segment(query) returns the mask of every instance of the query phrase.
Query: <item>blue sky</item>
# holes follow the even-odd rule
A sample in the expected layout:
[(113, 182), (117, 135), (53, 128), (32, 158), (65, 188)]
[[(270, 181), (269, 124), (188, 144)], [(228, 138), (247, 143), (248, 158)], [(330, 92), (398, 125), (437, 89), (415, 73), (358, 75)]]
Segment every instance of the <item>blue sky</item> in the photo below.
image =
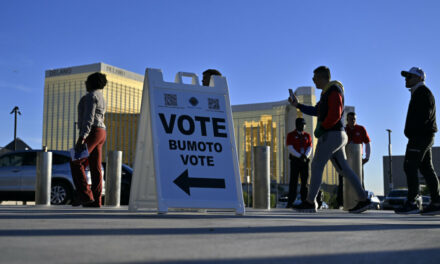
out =
[(440, 101), (440, 41), (438, 30), (440, 23), (440, 1), (410, 1), (404, 0), (392, 1), (277, 1), (232, 1), (166, 1), (18, 1), (3, 1), (0, 10), (0, 110), (0, 147), (13, 140), (13, 116), (8, 113), (17, 104), (23, 115), (19, 117), (18, 136), (35, 148), (41, 148), (43, 105), (44, 73), (47, 69), (103, 62), (141, 74), (149, 67), (162, 69), (166, 80), (172, 81), (176, 72), (183, 71), (199, 73), (208, 68), (217, 68), (227, 77), (232, 105), (284, 100), (289, 89), (312, 84), (312, 72), (317, 66), (326, 65), (330, 67), (333, 79), (339, 79), (345, 86), (346, 105), (355, 105), (359, 123), (365, 126), (372, 140), (372, 160), (365, 166), (366, 186), (377, 193), (382, 193), (382, 156), (387, 154), (387, 128), (392, 129), (393, 153), (403, 155), (407, 140), (402, 133), (410, 94), (406, 89), (400, 71), (415, 66), (421, 67), (427, 74), (427, 84)]

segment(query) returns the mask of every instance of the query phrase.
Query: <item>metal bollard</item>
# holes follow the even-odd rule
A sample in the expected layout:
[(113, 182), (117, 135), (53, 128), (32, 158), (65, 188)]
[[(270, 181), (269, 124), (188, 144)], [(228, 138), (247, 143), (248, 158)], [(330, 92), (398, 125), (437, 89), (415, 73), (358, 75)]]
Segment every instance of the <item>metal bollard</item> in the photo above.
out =
[(120, 206), (121, 183), (122, 165), (122, 151), (109, 151), (107, 157), (106, 173), (105, 190), (105, 205), (108, 206), (116, 206), (116, 207)]
[[(345, 150), (346, 150), (347, 160), (348, 164), (353, 171), (359, 178), (359, 179), (362, 184), (362, 144), (353, 144), (351, 143), (346, 145)], [(358, 198), (354, 188), (349, 181), (344, 179), (343, 184), (343, 200), (344, 210), (349, 210), (356, 206)]]
[(36, 172), (35, 195), (35, 205), (43, 205), (50, 206), (51, 200), (51, 188), (52, 166), (52, 152), (37, 152), (36, 168)]
[(253, 208), (264, 209), (270, 209), (270, 146), (258, 146), (253, 148), (254, 155), (253, 170), (253, 186), (252, 190), (253, 196)]

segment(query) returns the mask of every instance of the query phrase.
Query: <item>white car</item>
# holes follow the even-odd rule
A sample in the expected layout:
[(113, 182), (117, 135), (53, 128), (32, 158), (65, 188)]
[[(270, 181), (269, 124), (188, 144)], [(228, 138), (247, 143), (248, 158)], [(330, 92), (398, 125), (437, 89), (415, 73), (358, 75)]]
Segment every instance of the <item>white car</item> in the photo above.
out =
[[(0, 157), (0, 201), (8, 200), (17, 201), (35, 201), (36, 161), (37, 152), (41, 152), (41, 150), (29, 150), (27, 151), (17, 151), (4, 154)], [(52, 151), (52, 155), (51, 204), (56, 205), (68, 204), (73, 200), (74, 185), (70, 168), (70, 154), (66, 151)], [(86, 171), (88, 182), (91, 185), (90, 173), (87, 169)], [(105, 192), (104, 188), (105, 184), (103, 181), (103, 196)]]

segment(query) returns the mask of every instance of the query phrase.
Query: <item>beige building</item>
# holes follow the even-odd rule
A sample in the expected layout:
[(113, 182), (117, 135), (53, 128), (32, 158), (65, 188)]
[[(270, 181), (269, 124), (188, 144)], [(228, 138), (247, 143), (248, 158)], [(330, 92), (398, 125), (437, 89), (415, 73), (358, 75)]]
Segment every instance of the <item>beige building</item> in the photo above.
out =
[(107, 128), (107, 140), (103, 150), (105, 154), (109, 150), (122, 150), (124, 162), (131, 165), (134, 158), (137, 121), (140, 108), (144, 76), (115, 67), (104, 63), (96, 63), (94, 64), (49, 70), (45, 72), (44, 99), (43, 124), (43, 135), (42, 144), (50, 149), (57, 150), (67, 150), (73, 146), (76, 140), (77, 134), (75, 123), (77, 120), (77, 105), (81, 97), (86, 94), (85, 81), (88, 75), (95, 72), (100, 72), (106, 74), (108, 83), (103, 91), (107, 104), (107, 110), (105, 121)]

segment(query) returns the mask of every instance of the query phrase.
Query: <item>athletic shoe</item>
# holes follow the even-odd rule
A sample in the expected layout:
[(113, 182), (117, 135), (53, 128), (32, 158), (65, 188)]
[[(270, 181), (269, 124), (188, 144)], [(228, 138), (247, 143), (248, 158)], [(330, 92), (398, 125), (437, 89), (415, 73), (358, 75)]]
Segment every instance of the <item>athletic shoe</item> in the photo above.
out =
[(440, 213), (440, 204), (437, 204), (431, 203), (419, 213), (423, 214), (421, 215), (439, 215)]
[(400, 214), (419, 214), (421, 211), (421, 203), (419, 203), (418, 199), (420, 198), (416, 197), (416, 200), (412, 202), (406, 201), (405, 202), (401, 207), (394, 209), (395, 213)]
[(292, 208), (298, 212), (305, 213), (315, 213), (317, 212), (315, 203), (309, 203), (308, 201), (303, 201), (302, 203), (297, 206), (295, 206)]
[(371, 205), (371, 200), (369, 199), (364, 200), (366, 201), (361, 201), (353, 208), (348, 211), (350, 213), (361, 213), (369, 209), (370, 209)]

